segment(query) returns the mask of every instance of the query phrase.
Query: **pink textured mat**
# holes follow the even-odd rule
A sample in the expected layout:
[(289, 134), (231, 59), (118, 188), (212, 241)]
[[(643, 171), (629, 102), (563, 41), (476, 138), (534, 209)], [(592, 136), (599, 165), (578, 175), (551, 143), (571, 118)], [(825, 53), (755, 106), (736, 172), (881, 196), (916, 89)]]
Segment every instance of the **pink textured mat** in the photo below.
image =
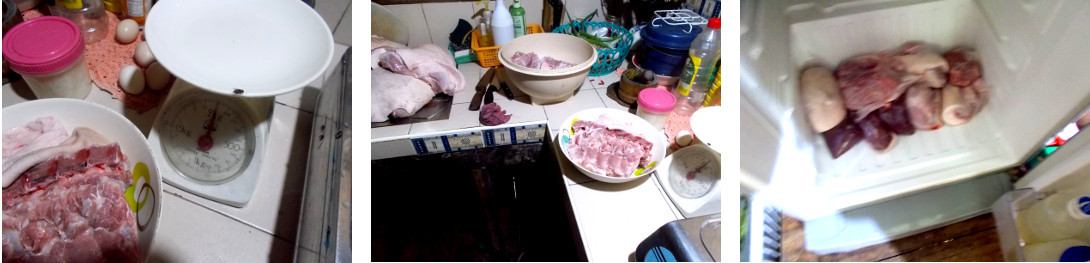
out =
[(125, 106), (141, 113), (156, 107), (169, 92), (170, 87), (157, 91), (146, 88), (141, 94), (128, 94), (119, 85), (119, 76), (121, 68), (130, 65), (137, 65), (134, 59), (135, 46), (143, 41), (143, 31), (139, 32), (135, 41), (128, 44), (121, 44), (116, 41), (115, 33), (119, 20), (113, 13), (107, 12), (107, 16), (109, 21), (108, 32), (105, 38), (95, 43), (86, 46), (85, 53), (93, 82), (101, 89), (107, 91), (115, 98), (123, 102)]

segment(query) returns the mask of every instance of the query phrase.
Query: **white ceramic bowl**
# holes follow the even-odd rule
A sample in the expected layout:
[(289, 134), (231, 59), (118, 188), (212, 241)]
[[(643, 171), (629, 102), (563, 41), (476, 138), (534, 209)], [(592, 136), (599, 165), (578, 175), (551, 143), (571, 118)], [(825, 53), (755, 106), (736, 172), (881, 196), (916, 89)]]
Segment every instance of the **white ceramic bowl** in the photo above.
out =
[(93, 103), (71, 99), (41, 99), (17, 104), (2, 109), (3, 130), (26, 125), (38, 118), (51, 116), (62, 124), (69, 133), (76, 127), (87, 127), (96, 131), (112, 142), (118, 143), (122, 152), (128, 159), (128, 167), (131, 172), (140, 163), (147, 166), (147, 177), (135, 178), (133, 186), (136, 201), (145, 200), (143, 207), (135, 213), (138, 229), (139, 246), (142, 260), (146, 260), (160, 219), (162, 191), (160, 174), (149, 145), (142, 132), (126, 118), (114, 111)]
[(562, 124), (558, 137), (561, 150), (566, 158), (571, 159), (568, 150), (572, 132), (572, 124), (577, 120), (587, 120), (594, 121), (615, 129), (620, 129), (638, 136), (650, 141), (653, 145), (650, 152), (652, 161), (646, 169), (634, 171), (629, 177), (611, 177), (588, 170), (578, 163), (572, 162), (581, 172), (594, 179), (610, 183), (623, 183), (647, 176), (654, 172), (665, 157), (667, 144), (665, 136), (645, 120), (625, 111), (607, 108), (593, 108), (578, 112), (568, 117)]
[(332, 60), (334, 46), (331, 32), (325, 22), (312, 8), (301, 1), (285, 0), (161, 0), (154, 5), (147, 18), (144, 29), (147, 42), (156, 59), (174, 75), (196, 86), (219, 94), (252, 97), (266, 97), (286, 93), (302, 88), (322, 76)]
[[(504, 66), (504, 73), (508, 82), (512, 84), (531, 97), (532, 103), (538, 105), (555, 103), (564, 101), (571, 97), (574, 93), (585, 81), (591, 68), (597, 61), (597, 51), (583, 39), (566, 34), (552, 33), (539, 33), (526, 35), (512, 40), (499, 49), (500, 63)], [(542, 57), (549, 56), (559, 60), (575, 64), (573, 67), (556, 70), (544, 70), (532, 69), (515, 64), (508, 60), (517, 52), (527, 53), (532, 52)]]

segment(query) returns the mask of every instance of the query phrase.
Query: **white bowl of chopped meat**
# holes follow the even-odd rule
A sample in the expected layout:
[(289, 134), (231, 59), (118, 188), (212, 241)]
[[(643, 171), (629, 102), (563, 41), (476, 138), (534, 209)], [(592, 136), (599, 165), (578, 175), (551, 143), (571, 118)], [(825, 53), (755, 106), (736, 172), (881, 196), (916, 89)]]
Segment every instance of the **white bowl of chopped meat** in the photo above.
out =
[(528, 34), (510, 41), (499, 50), (499, 59), (503, 67), (506, 80), (531, 97), (531, 102), (538, 105), (556, 103), (564, 101), (571, 97), (574, 93), (585, 81), (592, 67), (597, 61), (597, 51), (583, 39), (565, 34), (551, 33)]
[(623, 183), (647, 176), (653, 173), (666, 154), (665, 136), (645, 120), (625, 111), (606, 108), (593, 108), (578, 112), (570, 116), (563, 122), (558, 137), (561, 150), (567, 159), (571, 161), (581, 172), (596, 180), (612, 183)]
[(161, 179), (145, 136), (125, 116), (99, 105), (74, 99), (41, 99), (17, 104), (3, 109), (3, 241), (4, 261), (27, 262), (137, 262), (146, 260), (158, 224), (161, 207)]

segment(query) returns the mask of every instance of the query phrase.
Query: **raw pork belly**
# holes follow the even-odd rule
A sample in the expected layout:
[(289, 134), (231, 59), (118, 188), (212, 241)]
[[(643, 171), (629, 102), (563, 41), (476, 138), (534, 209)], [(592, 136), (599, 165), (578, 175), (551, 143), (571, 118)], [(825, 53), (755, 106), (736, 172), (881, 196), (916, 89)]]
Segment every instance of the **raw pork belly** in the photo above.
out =
[(26, 125), (10, 129), (3, 132), (3, 159), (20, 152), (29, 152), (37, 149), (55, 146), (66, 140), (68, 136), (67, 132), (62, 124), (50, 117), (42, 117), (31, 122)]
[(391, 115), (396, 118), (407, 117), (411, 116), (428, 103), (436, 94), (428, 84), (411, 76), (398, 74), (382, 68), (371, 70), (371, 122), (380, 122), (387, 121)]
[(3, 253), (5, 262), (133, 262), (139, 260), (138, 231), (134, 216), (125, 200), (124, 191), (131, 183), (131, 175), (126, 171), (125, 160), (118, 145), (116, 143), (106, 146), (92, 146), (72, 154), (57, 156), (26, 171), (21, 178), (3, 191)]
[(573, 162), (579, 164), (585, 169), (612, 177), (629, 177), (639, 167), (646, 167), (650, 162), (650, 152), (653, 144), (645, 139), (619, 129), (611, 129), (597, 123), (583, 120), (573, 122), (572, 128), (575, 133), (569, 144), (569, 151)]

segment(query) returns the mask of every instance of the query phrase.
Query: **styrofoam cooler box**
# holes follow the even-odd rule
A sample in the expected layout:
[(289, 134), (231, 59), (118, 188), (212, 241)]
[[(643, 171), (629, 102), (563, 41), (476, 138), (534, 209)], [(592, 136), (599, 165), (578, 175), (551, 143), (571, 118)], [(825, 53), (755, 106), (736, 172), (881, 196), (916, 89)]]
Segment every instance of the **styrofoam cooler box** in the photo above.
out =
[[(1086, 12), (1077, 10), (1089, 6), (1083, 1), (1040, 1), (1028, 8), (1020, 1), (989, 1), (949, 0), (945, 1), (788, 1), (758, 1), (754, 7), (755, 15), (743, 14), (742, 58), (742, 151), (748, 156), (774, 156), (773, 160), (742, 160), (743, 174), (770, 173), (769, 187), (771, 202), (804, 219), (813, 218), (934, 188), (1015, 166), (1028, 157), (1037, 145), (1074, 113), (1069, 112), (1087, 101), (1090, 90), (1090, 74), (1069, 67), (1085, 68), (1090, 54), (1079, 47), (1090, 44), (1090, 30), (1072, 24), (1090, 25)], [(965, 46), (975, 50), (981, 59), (984, 80), (991, 86), (990, 101), (981, 112), (968, 123), (899, 137), (889, 152), (878, 154), (864, 140), (836, 160), (832, 158), (821, 135), (810, 130), (798, 101), (798, 76), (805, 65), (815, 62), (834, 68), (845, 59), (866, 53), (892, 50), (909, 41), (924, 42), (935, 52), (943, 53), (956, 46)], [(1040, 20), (1041, 12), (1058, 19)]]

